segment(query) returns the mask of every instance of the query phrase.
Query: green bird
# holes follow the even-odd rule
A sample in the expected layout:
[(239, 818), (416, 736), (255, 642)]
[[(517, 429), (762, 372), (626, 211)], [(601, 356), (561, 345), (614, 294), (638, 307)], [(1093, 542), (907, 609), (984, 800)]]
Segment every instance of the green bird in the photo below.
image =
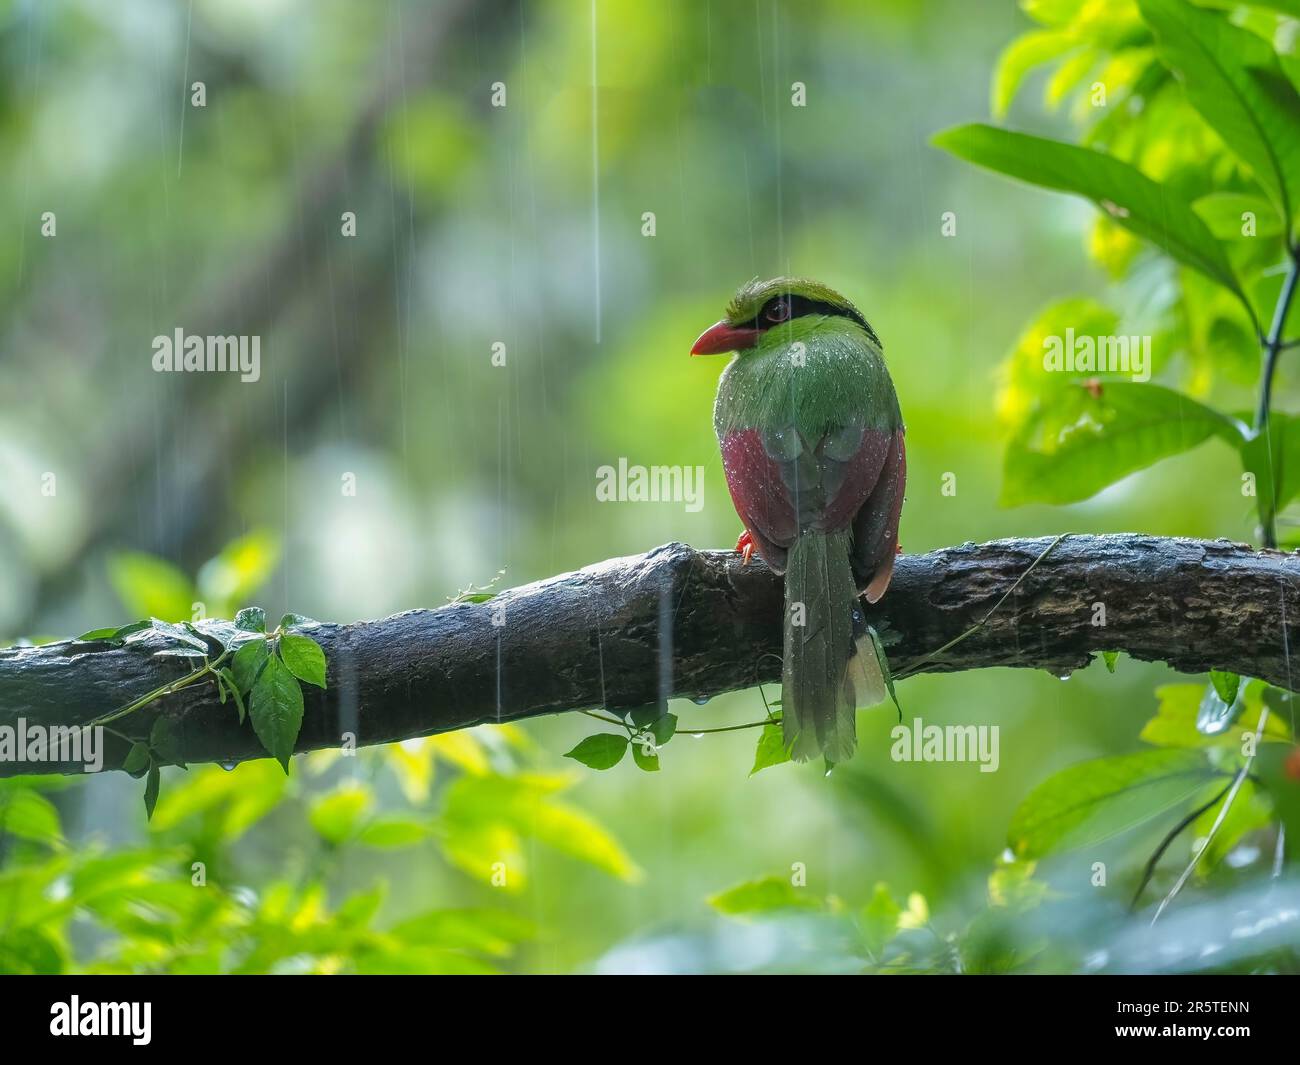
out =
[(786, 575), (782, 693), (783, 738), (793, 758), (800, 761), (823, 755), (832, 764), (848, 760), (856, 747), (855, 710), (885, 699), (884, 669), (858, 600), (861, 593), (871, 604), (883, 597), (892, 576), (905, 483), (904, 424), (877, 333), (853, 304), (825, 285), (807, 279), (778, 278), (744, 284), (734, 296), (723, 319), (705, 331), (694, 344), (691, 355), (736, 352), (720, 377), (713, 421), (731, 497), (745, 530), (736, 546), (746, 557), (755, 549), (776, 573)]

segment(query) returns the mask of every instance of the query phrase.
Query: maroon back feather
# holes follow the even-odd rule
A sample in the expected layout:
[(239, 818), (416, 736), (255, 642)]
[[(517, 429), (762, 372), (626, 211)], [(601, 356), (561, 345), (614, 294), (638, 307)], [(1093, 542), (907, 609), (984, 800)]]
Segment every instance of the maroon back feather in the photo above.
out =
[(721, 441), (724, 469), (732, 500), (759, 553), (777, 573), (784, 573), (789, 550), (800, 531), (837, 532), (852, 527), (854, 577), (873, 603), (882, 595), (892, 573), (906, 474), (903, 432), (848, 426), (810, 440), (792, 428), (770, 432), (749, 427), (726, 435)]

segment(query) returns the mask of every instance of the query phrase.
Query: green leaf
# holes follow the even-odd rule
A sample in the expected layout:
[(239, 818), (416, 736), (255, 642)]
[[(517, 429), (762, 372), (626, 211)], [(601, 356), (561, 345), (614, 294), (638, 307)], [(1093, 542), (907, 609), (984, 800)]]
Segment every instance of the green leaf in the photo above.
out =
[(505, 862), (509, 874), (503, 885), (508, 890), (517, 890), (524, 884), (524, 869), (527, 857), (519, 838), (528, 836), (558, 851), (629, 882), (639, 880), (643, 874), (608, 831), (588, 815), (558, 800), (553, 794), (570, 785), (572, 778), (566, 775), (520, 774), (508, 777), (489, 773), (482, 775), (462, 775), (447, 789), (441, 824), (444, 851), (453, 862), (471, 874), (490, 879), (494, 863)]
[(620, 762), (626, 752), (629, 742), (628, 737), (604, 733), (587, 737), (565, 754), (565, 757), (572, 758), (593, 769), (606, 770), (612, 768)]
[(1090, 47), (1086, 47), (1063, 60), (1049, 80), (1044, 95), (1044, 101), (1049, 110), (1054, 110), (1084, 81), (1099, 63), (1099, 51)]
[(878, 882), (869, 901), (863, 908), (860, 915), (859, 924), (867, 951), (871, 954), (878, 954), (898, 931), (898, 922), (903, 910), (892, 896), (886, 884)]
[(546, 846), (628, 882), (638, 882), (644, 874), (609, 832), (583, 811), (543, 794), (524, 811), (516, 808), (512, 813), (513, 824), (521, 834), (530, 834)]
[[(1242, 733), (1255, 731), (1267, 694), (1258, 683), (1241, 686), (1232, 704), (1225, 704), (1213, 684), (1182, 683), (1159, 686), (1156, 690), (1158, 713), (1144, 725), (1140, 738), (1147, 743), (1163, 747), (1205, 747), (1213, 745), (1239, 746)], [(1268, 739), (1289, 740), (1289, 730), (1282, 715), (1271, 714), (1266, 723), (1263, 736)], [(1228, 729), (1239, 718), (1241, 722), (1239, 729)]]
[(1000, 861), (988, 877), (987, 890), (990, 903), (1016, 911), (1023, 911), (1039, 905), (1053, 895), (1053, 891), (1047, 882), (1034, 879), (1035, 862), (1027, 861)]
[[(1281, 739), (1289, 741), (1293, 740), (1292, 723), (1296, 716), (1296, 695), (1288, 690), (1261, 683), (1258, 685), (1262, 698), (1262, 702), (1271, 712), (1264, 729), (1265, 735), (1274, 735)], [(1253, 694), (1256, 688), (1255, 683), (1247, 686), (1247, 694)]]
[(1050, 777), (1030, 793), (1015, 813), (1009, 831), (1009, 846), (1019, 858), (1038, 858), (1053, 852), (1087, 846), (1146, 823), (1196, 796), (1215, 775), (1201, 751), (1180, 749), (1160, 749), (1097, 759), (1071, 766)]
[[(1279, 215), (1268, 200), (1257, 194), (1224, 191), (1211, 193), (1197, 199), (1193, 205), (1197, 213), (1204, 219), (1216, 238), (1229, 241), (1242, 240), (1267, 239), (1280, 235), (1283, 229)], [(1247, 214), (1254, 215), (1255, 236), (1247, 237), (1243, 232), (1245, 221), (1242, 217)]]
[(265, 613), (263, 609), (254, 607), (239, 610), (234, 619), (235, 626), (243, 631), (265, 633)]
[(240, 764), (230, 772), (216, 766), (205, 766), (169, 789), (168, 795), (160, 800), (153, 825), (163, 832), (193, 817), (202, 823), (195, 830), (205, 834), (210, 832), (223, 842), (233, 841), (276, 806), (284, 795), (288, 782), (281, 768), (270, 760), (254, 759)]
[(66, 962), (64, 949), (56, 937), (44, 929), (37, 927), (9, 928), (4, 937), (0, 939), (0, 971), (8, 975), (52, 975), (64, 972)]
[(625, 716), (639, 732), (648, 732), (653, 736), (656, 746), (660, 747), (667, 743), (675, 733), (678, 721), (677, 715), (667, 712), (663, 704), (651, 704), (625, 712)]
[(626, 712), (626, 717), (637, 729), (646, 729), (666, 713), (666, 707), (660, 703), (655, 703), (639, 707)]
[(757, 744), (754, 763), (749, 775), (751, 776), (763, 769), (790, 761), (790, 753), (785, 744), (782, 725), (774, 723), (764, 725)]
[(1300, 417), (1275, 410), (1270, 416), (1268, 434), (1253, 435), (1239, 444), (1243, 470), (1254, 477), (1257, 508), (1262, 522), (1271, 522), (1273, 517), (1300, 494)]
[(380, 937), (375, 944), (368, 944), (356, 950), (351, 962), (358, 975), (400, 976), (405, 975), (468, 976), (501, 975), (504, 970), (480, 958), (462, 951), (449, 951), (433, 948), (400, 946), (390, 937)]
[(1300, 0), (1245, 0), (1243, 1), (1255, 7), (1265, 8), (1289, 15), (1294, 18), (1300, 19)]
[(205, 563), (198, 573), (198, 582), (202, 597), (209, 605), (212, 612), (224, 613), (240, 602), (254, 596), (272, 574), (280, 558), (281, 549), (278, 536), (264, 529), (256, 529), (226, 545), (217, 556)]
[(1180, 76), (1189, 102), (1232, 150), (1250, 167), (1256, 178), (1288, 225), (1300, 200), (1300, 95), (1286, 76), (1273, 49), (1255, 33), (1231, 24), (1223, 14), (1207, 11), (1181, 0), (1138, 0), (1143, 17), (1154, 29), (1161, 59)]
[(645, 772), (656, 772), (660, 770), (660, 764), (657, 752), (646, 743), (633, 741), (631, 747), (633, 758), (636, 765)]
[(155, 763), (150, 763), (143, 800), (146, 811), (147, 820), (151, 821), (158, 800), (160, 788), (160, 767)]
[(225, 649), (234, 650), (245, 643), (258, 638), (256, 635), (237, 628), (233, 622), (221, 619), (203, 619), (191, 626), (197, 633), (216, 641)]
[(128, 774), (135, 776), (145, 771), (150, 763), (150, 754), (148, 744), (138, 742), (133, 744), (123, 763), (123, 768)]
[(1092, 390), (1079, 386), (1045, 396), (1009, 443), (1004, 464), (1003, 505), (1011, 506), (1034, 502), (1061, 504), (1081, 501), (1160, 459), (1184, 452), (1215, 435), (1238, 447), (1241, 439), (1239, 426), (1229, 418), (1175, 391), (1151, 383), (1111, 382)]
[[(239, 684), (230, 667), (223, 667), (219, 674), (224, 684), (224, 689), (228, 691), (236, 705), (240, 724), (244, 723), (246, 716), (246, 707), (240, 691)], [(256, 676), (254, 672), (254, 681)]]
[(1120, 652), (1118, 651), (1102, 651), (1101, 655), (1106, 668), (1109, 673), (1114, 674), (1116, 665)]
[(49, 845), (58, 845), (62, 839), (60, 820), (57, 808), (45, 797), (30, 787), (14, 787), (0, 791), (0, 835), (7, 835)]
[(1172, 191), (1154, 181), (1126, 162), (1095, 150), (982, 124), (972, 124), (948, 130), (936, 136), (933, 143), (960, 158), (1042, 187), (1080, 195), (1094, 202), (1120, 225), (1155, 244), (1177, 260), (1201, 272), (1236, 294), (1253, 316), (1253, 310), (1221, 246), (1198, 215)]
[(305, 616), (292, 613), (286, 613), (280, 618), (279, 627), (286, 630), (294, 628), (304, 628), (319, 627), (320, 623), (314, 619)]
[(151, 628), (151, 622), (146, 619), (121, 626), (100, 628), (85, 633), (75, 638), (79, 642), (103, 641), (110, 642), (119, 642), (127, 636)]
[(389, 931), (400, 943), (421, 946), (435, 946), (445, 949), (470, 950), (496, 956), (503, 956), (511, 953), (517, 943), (535, 937), (538, 930), (533, 922), (502, 910), (465, 908), (432, 910), (401, 922)]
[(266, 639), (257, 639), (244, 644), (236, 651), (231, 660), (231, 672), (238, 690), (246, 695), (251, 691), (269, 657), (269, 649)]
[(670, 713), (665, 713), (652, 723), (650, 730), (658, 747), (662, 747), (675, 735), (678, 719), (677, 715)]
[(322, 688), (326, 688), (326, 661), (324, 651), (315, 640), (305, 636), (286, 633), (280, 639), (279, 649), (281, 657), (292, 673), (301, 680)]
[(1219, 697), (1226, 705), (1230, 706), (1236, 701), (1241, 679), (1236, 673), (1212, 670), (1210, 674), (1210, 679)]
[(387, 897), (387, 881), (380, 880), (372, 890), (351, 895), (338, 909), (334, 915), (334, 923), (351, 928), (367, 928), (376, 916)]
[(885, 650), (878, 633), (873, 626), (868, 626), (868, 632), (891, 700), (895, 706), (901, 721), (902, 709), (896, 694), (892, 673)]
[(500, 593), (492, 591), (480, 591), (478, 592), (465, 592), (458, 595), (451, 601), (456, 604), (468, 604), (475, 605), (488, 602), (496, 598)]
[(1024, 329), (999, 369), (1000, 387), (996, 400), (999, 417), (1011, 426), (1020, 426), (1044, 394), (1078, 387), (1079, 376), (1066, 373), (1045, 373), (1045, 351), (1048, 337), (1064, 338), (1071, 329), (1076, 336), (1106, 337), (1119, 333), (1119, 317), (1116, 312), (1092, 299), (1077, 297), (1058, 301), (1046, 307)]
[(303, 696), (298, 680), (276, 656), (270, 656), (253, 686), (250, 699), (249, 710), (254, 730), (266, 749), (279, 761), (286, 774), (303, 718)]
[(156, 618), (151, 618), (151, 627), (154, 631), (176, 641), (181, 644), (183, 649), (194, 649), (206, 655), (208, 651), (208, 645), (203, 638), (193, 633), (183, 625), (172, 623)]
[(422, 821), (399, 815), (392, 815), (376, 819), (368, 824), (357, 834), (356, 841), (362, 845), (379, 848), (396, 848), (408, 846), (424, 839), (429, 835), (429, 826)]
[(1158, 707), (1156, 715), (1144, 724), (1139, 738), (1145, 742), (1162, 747), (1203, 747), (1209, 740), (1209, 733), (1198, 729), (1203, 700), (1207, 697), (1218, 700), (1214, 689), (1203, 684), (1188, 683), (1164, 685), (1156, 688)]
[(995, 67), (991, 100), (991, 109), (994, 116), (1000, 119), (1004, 117), (1020, 86), (1031, 70), (1063, 54), (1078, 43), (1070, 33), (1043, 30), (1025, 33), (1008, 45), (999, 57)]
[(184, 767), (182, 739), (178, 723), (166, 714), (156, 718), (151, 729), (148, 747), (166, 764), (172, 764)]
[(335, 845), (342, 843), (350, 838), (357, 832), (360, 821), (371, 805), (373, 799), (368, 789), (354, 785), (349, 785), (316, 800), (311, 807), (309, 819), (313, 827), (322, 838)]
[[(1254, 774), (1263, 785), (1272, 801), (1274, 811), (1285, 827), (1288, 844), (1293, 840), (1300, 839), (1300, 746), (1270, 744), (1261, 747), (1254, 762)], [(1286, 850), (1288, 864), (1296, 863), (1298, 855), (1296, 846), (1287, 845)]]
[(794, 887), (787, 878), (773, 875), (737, 885), (713, 896), (708, 899), (709, 904), (720, 913), (731, 915), (750, 915), (785, 909), (819, 909), (822, 903), (805, 889)]
[(179, 621), (191, 617), (198, 596), (192, 583), (187, 576), (171, 563), (144, 553), (128, 552), (111, 556), (107, 567), (109, 580), (130, 615), (138, 617), (160, 617), (170, 621)]

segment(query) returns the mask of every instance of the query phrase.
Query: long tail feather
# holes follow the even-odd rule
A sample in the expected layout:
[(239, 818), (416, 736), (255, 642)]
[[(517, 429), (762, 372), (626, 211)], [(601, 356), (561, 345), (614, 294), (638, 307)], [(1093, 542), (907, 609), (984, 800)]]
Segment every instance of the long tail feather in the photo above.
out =
[(834, 764), (849, 760), (856, 746), (855, 712), (858, 707), (874, 705), (885, 698), (886, 687), (875, 649), (863, 623), (850, 562), (850, 539), (848, 531), (828, 534), (808, 532), (799, 536), (790, 552), (785, 580), (784, 654), (782, 694), (783, 736), (793, 758), (802, 762), (821, 755)]

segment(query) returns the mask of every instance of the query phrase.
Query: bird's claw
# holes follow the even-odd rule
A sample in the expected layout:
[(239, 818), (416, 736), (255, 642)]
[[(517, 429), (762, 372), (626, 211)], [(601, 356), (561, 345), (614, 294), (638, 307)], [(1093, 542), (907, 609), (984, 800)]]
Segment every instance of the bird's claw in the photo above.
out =
[(748, 565), (755, 549), (754, 541), (748, 529), (744, 529), (737, 541), (735, 550), (742, 554), (742, 565)]

